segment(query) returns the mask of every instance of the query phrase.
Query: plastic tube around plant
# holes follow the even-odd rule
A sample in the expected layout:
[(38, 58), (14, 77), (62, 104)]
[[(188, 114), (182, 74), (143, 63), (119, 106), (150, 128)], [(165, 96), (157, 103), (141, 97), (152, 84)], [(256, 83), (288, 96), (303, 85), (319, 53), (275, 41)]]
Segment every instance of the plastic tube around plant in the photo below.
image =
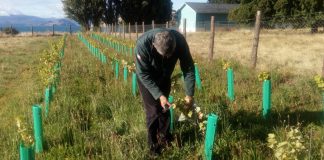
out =
[(33, 113), (34, 129), (35, 148), (36, 153), (39, 153), (43, 151), (43, 135), (42, 124), (41, 107), (39, 105), (35, 105), (32, 107)]
[(201, 80), (198, 68), (197, 64), (195, 64), (195, 79), (198, 90), (201, 90), (202, 88)]
[(49, 111), (49, 107), (51, 99), (51, 87), (47, 87), (45, 90), (45, 116), (47, 117)]
[(124, 82), (127, 83), (128, 73), (127, 65), (126, 67), (125, 65), (123, 69), (124, 77), (123, 75), (124, 79)]
[(232, 68), (228, 68), (227, 71), (227, 76), (228, 92), (228, 96), (230, 100), (230, 101), (234, 101), (234, 77), (233, 70)]
[(115, 78), (118, 79), (119, 73), (119, 62), (117, 59), (115, 62)]
[(56, 91), (56, 86), (55, 81), (51, 86), (51, 92), (52, 98), (55, 93)]
[(133, 48), (131, 47), (129, 47), (129, 55), (132, 56), (133, 52)]
[(132, 72), (132, 92), (134, 96), (136, 96), (137, 90), (137, 82), (136, 77), (137, 79), (136, 74), (135, 72)]
[[(170, 110), (170, 133), (173, 133), (174, 127), (174, 111), (173, 107), (170, 107), (169, 112)], [(174, 99), (174, 97), (170, 95), (169, 95), (168, 99), (169, 103), (173, 103)]]
[(271, 108), (271, 81), (269, 80), (264, 80), (263, 83), (263, 102), (262, 100), (263, 104), (263, 118), (267, 119), (269, 117)]
[(35, 153), (33, 147), (33, 146), (28, 147), (24, 146), (24, 145), (21, 141), (19, 149), (20, 156), (20, 160), (35, 160)]
[(213, 147), (214, 142), (217, 130), (217, 126), (218, 116), (214, 114), (209, 114), (208, 116), (206, 132), (205, 145), (205, 155), (207, 160), (211, 160), (212, 159), (212, 155)]

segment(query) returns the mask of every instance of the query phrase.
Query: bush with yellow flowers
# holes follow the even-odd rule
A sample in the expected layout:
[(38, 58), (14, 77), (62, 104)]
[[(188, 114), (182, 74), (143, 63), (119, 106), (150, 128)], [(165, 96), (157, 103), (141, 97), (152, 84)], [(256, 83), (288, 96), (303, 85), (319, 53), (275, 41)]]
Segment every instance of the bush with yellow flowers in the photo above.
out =
[(304, 142), (303, 136), (299, 129), (299, 127), (288, 127), (290, 128), (286, 128), (286, 135), (284, 135), (284, 139), (281, 140), (277, 139), (276, 135), (273, 133), (268, 134), (267, 143), (268, 141), (268, 147), (272, 149), (276, 158), (279, 160), (295, 160), (303, 158), (305, 154), (306, 148), (304, 145), (305, 140)]

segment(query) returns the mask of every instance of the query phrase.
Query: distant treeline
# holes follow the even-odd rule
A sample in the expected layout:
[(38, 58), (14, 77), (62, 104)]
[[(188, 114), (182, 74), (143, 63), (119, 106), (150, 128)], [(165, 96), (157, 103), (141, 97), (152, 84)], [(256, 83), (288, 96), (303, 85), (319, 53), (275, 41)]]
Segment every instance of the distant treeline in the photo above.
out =
[(78, 22), (82, 26), (84, 30), (89, 30), (91, 23), (95, 28), (99, 28), (100, 23), (103, 22), (106, 24), (117, 23), (125, 22), (134, 24), (136, 22), (142, 22), (149, 23), (153, 20), (157, 23), (164, 23), (171, 19), (172, 9), (172, 4), (171, 0), (62, 0), (64, 6), (64, 10), (68, 17)]
[[(90, 29), (91, 23), (95, 28), (99, 28), (100, 23), (102, 22), (106, 24), (118, 23), (122, 23), (122, 22), (134, 24), (136, 22), (144, 22), (148, 25), (153, 20), (157, 23), (164, 23), (167, 21), (171, 20), (172, 14), (172, 4), (171, 0), (62, 0), (64, 6), (64, 10), (68, 17), (76, 21), (82, 25), (83, 29), (88, 30)], [(254, 22), (257, 10), (262, 11), (262, 21), (264, 21), (263, 26), (270, 28), (287, 27), (287, 26), (295, 28), (311, 27), (313, 32), (317, 32), (318, 27), (324, 26), (324, 4), (323, 0), (208, 0), (207, 3), (239, 3), (239, 6), (230, 12), (229, 19), (240, 24), (250, 24)]]

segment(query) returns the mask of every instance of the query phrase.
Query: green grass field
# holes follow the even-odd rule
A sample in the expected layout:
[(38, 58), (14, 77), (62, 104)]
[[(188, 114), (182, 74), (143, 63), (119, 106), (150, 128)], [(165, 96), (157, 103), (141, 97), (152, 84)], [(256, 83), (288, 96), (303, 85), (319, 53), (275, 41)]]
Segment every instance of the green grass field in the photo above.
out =
[[(44, 152), (36, 155), (36, 159), (147, 159), (148, 148), (146, 141), (145, 115), (139, 95), (135, 97), (132, 95), (130, 81), (126, 85), (121, 77), (116, 81), (110, 65), (103, 65), (94, 57), (90, 53), (83, 43), (75, 36), (67, 36), (65, 55), (62, 63), (61, 82), (51, 104), (48, 117), (43, 117), (44, 139)], [(210, 64), (205, 63), (205, 59), (194, 59), (198, 64), (202, 78), (203, 90), (196, 90), (195, 100), (205, 113), (216, 113), (219, 117), (216, 139), (213, 152), (215, 159), (275, 159), (275, 154), (267, 145), (267, 137), (269, 133), (275, 133), (278, 141), (284, 141), (290, 126), (300, 126), (306, 150), (300, 153), (300, 159), (324, 159), (324, 128), (321, 123), (323, 105), (321, 94), (312, 77), (295, 74), (278, 68), (271, 71), (272, 85), (272, 114), (268, 120), (263, 120), (261, 115), (262, 95), (262, 82), (258, 81), (258, 73), (232, 59), (233, 67), (235, 74), (235, 102), (230, 102), (226, 96), (227, 88), (226, 74), (219, 59)], [(15, 118), (20, 117), (30, 129), (33, 123), (31, 110), (32, 104), (42, 104), (44, 91), (38, 72), (39, 60), (43, 50), (49, 47), (48, 41), (60, 39), (60, 37), (27, 37), (23, 38), (2, 38), (0, 49), (0, 142), (0, 158), (5, 159), (19, 159), (19, 134), (17, 130)], [(204, 138), (192, 123), (175, 123), (175, 134), (176, 139), (171, 147), (164, 151), (159, 159), (202, 159), (204, 154)], [(183, 86), (179, 77), (179, 85), (174, 86), (176, 93), (171, 94), (177, 98), (184, 98)], [(181, 73), (178, 67), (173, 75)]]

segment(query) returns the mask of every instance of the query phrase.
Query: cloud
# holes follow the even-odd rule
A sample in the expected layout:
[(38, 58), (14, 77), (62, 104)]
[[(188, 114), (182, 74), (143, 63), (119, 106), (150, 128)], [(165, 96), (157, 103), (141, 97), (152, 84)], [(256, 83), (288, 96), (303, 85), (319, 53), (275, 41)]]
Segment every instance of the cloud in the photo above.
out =
[(15, 15), (20, 14), (29, 15), (47, 18), (53, 17), (57, 18), (61, 18), (65, 17), (63, 10), (63, 5), (61, 1), (62, 0), (23, 0), (25, 1), (19, 0), (1, 0), (0, 13), (0, 15)]
[(24, 14), (18, 10), (17, 10), (5, 5), (1, 5), (0, 8), (0, 16), (4, 16), (15, 15), (19, 15)]

